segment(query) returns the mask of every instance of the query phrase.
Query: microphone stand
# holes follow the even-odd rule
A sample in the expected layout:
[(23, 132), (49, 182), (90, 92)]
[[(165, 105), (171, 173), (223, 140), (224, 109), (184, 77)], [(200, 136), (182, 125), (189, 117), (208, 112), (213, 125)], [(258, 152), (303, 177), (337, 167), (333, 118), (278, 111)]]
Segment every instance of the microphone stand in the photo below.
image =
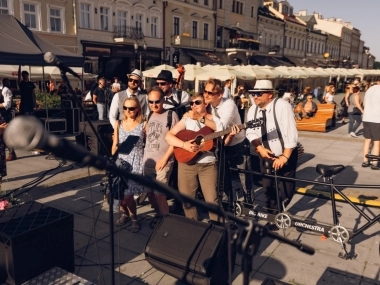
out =
[[(248, 285), (250, 272), (252, 271), (253, 257), (256, 252), (263, 236), (268, 236), (290, 245), (310, 255), (314, 254), (314, 249), (299, 242), (294, 241), (270, 231), (264, 226), (252, 221), (247, 221), (235, 216), (234, 214), (224, 210), (218, 205), (206, 203), (200, 200), (194, 199), (186, 195), (181, 194), (177, 191), (166, 185), (152, 179), (148, 179), (143, 176), (124, 171), (105, 158), (86, 152), (85, 149), (79, 146), (73, 146), (68, 140), (61, 139), (62, 144), (60, 149), (49, 148), (58, 156), (64, 158), (74, 160), (85, 165), (89, 165), (97, 168), (101, 170), (106, 170), (116, 174), (119, 176), (123, 176), (136, 182), (148, 187), (172, 196), (178, 201), (190, 204), (203, 209), (205, 211), (212, 212), (234, 222), (239, 225), (244, 227), (238, 237), (238, 250), (242, 255), (242, 263), (244, 272), (244, 285)], [(85, 153), (83, 160), (76, 155), (74, 155), (61, 150), (68, 149), (72, 149), (75, 147), (77, 153), (81, 154)]]
[[(112, 177), (111, 170), (107, 170), (106, 174), (108, 181), (109, 190), (107, 200), (108, 198), (109, 210), (109, 220), (110, 242), (110, 253), (111, 258), (110, 261), (111, 281), (111, 285), (115, 285), (115, 269), (114, 254), (115, 256), (114, 249), (114, 227), (113, 206), (113, 202), (114, 202), (111, 189), (112, 189), (112, 185), (113, 181)], [(96, 136), (108, 158), (110, 158), (111, 154), (100, 135), (98, 133), (88, 115), (83, 106), (82, 102), (80, 102), (76, 95), (64, 70), (60, 68), (62, 81), (63, 79), (69, 92), (68, 93), (73, 97), (76, 102), (94, 134)]]

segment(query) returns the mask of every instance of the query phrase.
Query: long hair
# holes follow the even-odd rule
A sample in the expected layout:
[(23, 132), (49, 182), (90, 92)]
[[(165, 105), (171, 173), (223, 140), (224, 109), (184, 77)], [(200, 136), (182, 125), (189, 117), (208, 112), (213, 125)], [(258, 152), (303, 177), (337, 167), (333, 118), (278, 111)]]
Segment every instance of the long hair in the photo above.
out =
[[(134, 101), (136, 105), (137, 109), (138, 107), (138, 112), (136, 114), (136, 118), (135, 118), (138, 123), (141, 123), (143, 120), (143, 116), (140, 103), (138, 99), (136, 97), (132, 96), (124, 100), (123, 105), (124, 107), (125, 102), (128, 101)], [(126, 118), (125, 111), (123, 114), (123, 120), (127, 119)]]

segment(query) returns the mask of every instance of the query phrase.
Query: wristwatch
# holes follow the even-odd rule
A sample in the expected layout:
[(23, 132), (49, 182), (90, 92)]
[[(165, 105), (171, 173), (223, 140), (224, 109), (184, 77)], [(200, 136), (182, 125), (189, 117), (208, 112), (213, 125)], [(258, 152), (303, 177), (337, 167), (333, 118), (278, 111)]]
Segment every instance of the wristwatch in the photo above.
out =
[(205, 116), (204, 116), (198, 121), (203, 124), (205, 123)]

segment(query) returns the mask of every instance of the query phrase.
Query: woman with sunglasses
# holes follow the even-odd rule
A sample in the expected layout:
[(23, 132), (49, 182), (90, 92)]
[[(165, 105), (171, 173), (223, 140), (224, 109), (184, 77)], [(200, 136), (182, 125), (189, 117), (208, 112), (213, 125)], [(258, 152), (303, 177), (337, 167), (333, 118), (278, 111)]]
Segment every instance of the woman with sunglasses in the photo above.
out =
[[(131, 151), (127, 154), (118, 153), (118, 157), (125, 166), (131, 169), (131, 173), (138, 174), (142, 174), (143, 170), (142, 165), (144, 145), (144, 129), (145, 125), (139, 101), (136, 97), (129, 97), (123, 101), (123, 110), (124, 112), (122, 120), (116, 121), (114, 128), (114, 139), (112, 147), (112, 154), (115, 154), (119, 146), (131, 136), (138, 136), (139, 139)], [(134, 194), (141, 194), (143, 191), (143, 186), (134, 181), (129, 179), (127, 183), (127, 189), (124, 190), (124, 197), (121, 203), (121, 207), (123, 208), (124, 212), (121, 217), (117, 222), (119, 226), (124, 225), (130, 217), (132, 221), (132, 227), (131, 232), (134, 233), (138, 232), (140, 228), (136, 218), (136, 204), (134, 198)]]
[[(198, 187), (200, 182), (203, 195), (206, 202), (216, 204), (217, 198), (217, 194), (216, 190), (217, 184), (217, 163), (215, 155), (213, 152), (203, 152), (194, 164), (178, 163), (178, 186), (180, 193), (195, 198)], [(202, 95), (196, 93), (191, 97), (189, 102), (192, 110), (188, 112), (186, 116), (173, 127), (166, 136), (166, 141), (172, 146), (185, 149), (186, 151), (195, 152), (199, 150), (199, 146), (194, 143), (194, 140), (184, 141), (176, 137), (177, 133), (183, 130), (188, 130), (197, 131), (204, 127), (205, 127), (205, 121), (212, 126), (211, 122), (213, 117), (212, 115), (207, 113), (206, 108), (207, 106)], [(196, 207), (188, 204), (184, 204), (183, 207), (186, 217), (197, 220), (199, 218)], [(217, 220), (217, 215), (210, 212), (209, 216), (211, 220)], [(214, 123), (214, 129), (216, 129), (216, 125)]]

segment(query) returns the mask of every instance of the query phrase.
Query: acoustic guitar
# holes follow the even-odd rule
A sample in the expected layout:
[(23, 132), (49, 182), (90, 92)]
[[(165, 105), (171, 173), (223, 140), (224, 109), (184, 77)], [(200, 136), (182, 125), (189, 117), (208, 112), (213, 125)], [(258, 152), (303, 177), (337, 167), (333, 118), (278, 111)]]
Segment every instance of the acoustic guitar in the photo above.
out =
[[(176, 136), (183, 141), (187, 141), (194, 140), (195, 143), (201, 147), (197, 152), (190, 152), (182, 148), (174, 147), (174, 155), (178, 162), (185, 163), (192, 163), (204, 152), (212, 150), (214, 146), (214, 139), (223, 136), (232, 132), (232, 127), (226, 129), (222, 131), (215, 132), (209, 127), (205, 126), (198, 131), (184, 130), (177, 133)], [(252, 120), (244, 124), (238, 125), (239, 129), (254, 128), (260, 127), (263, 123), (262, 118), (257, 118), (259, 119)]]

